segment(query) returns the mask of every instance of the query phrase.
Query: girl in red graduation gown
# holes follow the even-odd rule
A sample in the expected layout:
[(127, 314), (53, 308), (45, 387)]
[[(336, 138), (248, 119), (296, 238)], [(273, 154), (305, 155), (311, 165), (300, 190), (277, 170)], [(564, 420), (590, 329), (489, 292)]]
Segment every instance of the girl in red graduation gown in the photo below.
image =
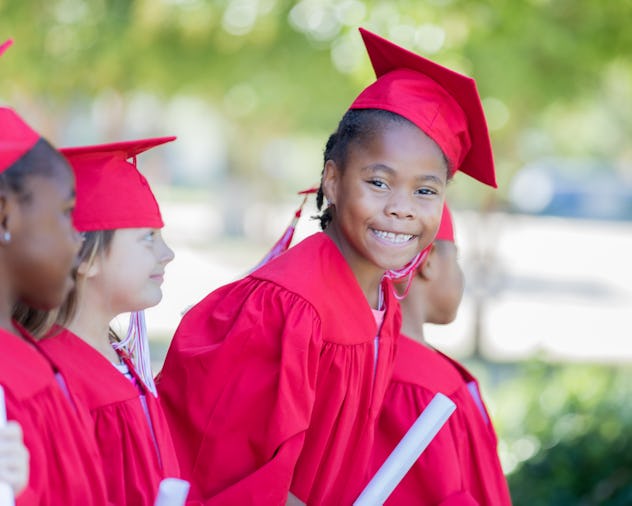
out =
[[(54, 359), (66, 375), (69, 385), (89, 412), (103, 462), (109, 499), (114, 505), (153, 506), (160, 481), (166, 477), (179, 477), (179, 468), (169, 430), (157, 397), (151, 373), (142, 310), (158, 303), (162, 297), (161, 286), (166, 265), (174, 258), (173, 253), (161, 237), (162, 220), (158, 205), (146, 181), (134, 164), (128, 161), (149, 148), (175, 139), (171, 137), (76, 148), (61, 149), (74, 169), (79, 197), (73, 215), (76, 228), (84, 235), (76, 275), (78, 288), (66, 301), (57, 315), (57, 326), (38, 344), (46, 354)], [(132, 311), (131, 333), (123, 343), (110, 332), (109, 323), (116, 315)], [(43, 332), (41, 315), (30, 313), (24, 321), (32, 328)]]
[(76, 400), (67, 389), (67, 383), (53, 363), (35, 349), (32, 336), (11, 319), (11, 307), (20, 300), (36, 308), (49, 309), (59, 305), (73, 285), (71, 270), (81, 240), (72, 225), (71, 212), (75, 202), (75, 186), (72, 171), (63, 157), (35, 132), (12, 110), (0, 107), (0, 277), (2, 281), (0, 295), (0, 382), (4, 390), (8, 420), (16, 421), (21, 425), (30, 457), (30, 470), (27, 487), (15, 497), (18, 505), (106, 505), (105, 484), (94, 438), (76, 408)]
[(206, 504), (285, 504), (288, 499), (310, 504), (352, 504), (369, 478), (369, 462), (376, 420), (390, 376), (400, 321), (398, 305), (384, 276), (387, 270), (400, 268), (418, 257), (431, 242), (439, 225), (447, 180), (457, 167), (471, 168), (464, 160), (489, 162), (489, 142), (471, 142), (480, 136), (476, 120), (481, 113), (479, 101), (466, 111), (443, 86), (464, 86), (467, 99), (472, 98), (473, 82), (367, 32), (362, 32), (378, 78), (356, 98), (327, 145), (318, 202), (329, 202), (320, 219), (325, 232), (313, 235), (241, 280), (217, 289), (187, 312), (177, 330), (157, 382), (173, 433), (184, 476), (192, 481), (192, 494)]
[(463, 275), (458, 263), (451, 216), (446, 206), (438, 234), (426, 260), (420, 267), (412, 282), (408, 295), (401, 303), (403, 318), (402, 335), (399, 340), (391, 383), (387, 390), (378, 423), (372, 460), (374, 469), (379, 467), (437, 392), (445, 394), (455, 402), (457, 409), (387, 500), (388, 505), (467, 505), (503, 506), (512, 504), (497, 453), (497, 439), (488, 413), (482, 400), (477, 381), (462, 365), (424, 344), (423, 323), (448, 324), (454, 319), (463, 294)]

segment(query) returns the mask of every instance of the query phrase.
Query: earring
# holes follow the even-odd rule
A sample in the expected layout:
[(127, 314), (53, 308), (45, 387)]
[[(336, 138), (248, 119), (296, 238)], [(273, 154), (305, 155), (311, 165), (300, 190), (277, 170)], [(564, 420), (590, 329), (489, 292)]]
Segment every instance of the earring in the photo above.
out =
[(10, 231), (5, 231), (3, 235), (3, 240), (5, 243), (9, 243), (11, 240), (11, 235)]

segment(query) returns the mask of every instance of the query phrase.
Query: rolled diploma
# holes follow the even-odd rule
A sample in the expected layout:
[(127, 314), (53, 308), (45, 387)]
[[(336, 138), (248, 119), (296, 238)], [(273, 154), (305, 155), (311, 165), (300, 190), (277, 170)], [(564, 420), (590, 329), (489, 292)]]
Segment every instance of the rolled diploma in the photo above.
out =
[[(12, 488), (6, 483), (0, 481), (0, 506), (14, 506), (15, 504), (14, 496)], [(6, 407), (5, 402), (4, 389), (0, 385), (0, 428), (5, 427), (7, 423)]]
[(184, 506), (187, 498), (190, 486), (188, 481), (176, 478), (165, 478), (160, 482), (157, 497), (154, 506)]
[(432, 440), (457, 407), (447, 396), (437, 393), (394, 449), (353, 504), (357, 506), (369, 506), (382, 505)]

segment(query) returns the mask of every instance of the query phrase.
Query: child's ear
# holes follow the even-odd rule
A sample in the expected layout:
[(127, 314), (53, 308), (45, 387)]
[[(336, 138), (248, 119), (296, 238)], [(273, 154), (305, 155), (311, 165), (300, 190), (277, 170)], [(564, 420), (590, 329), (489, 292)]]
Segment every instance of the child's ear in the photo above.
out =
[[(13, 210), (13, 201), (7, 192), (1, 189), (0, 190), (0, 238), (9, 237), (10, 239), (9, 222), (13, 221), (11, 217)], [(1, 238), (0, 242), (2, 242)]]
[(340, 169), (332, 159), (326, 161), (323, 171), (322, 182), (323, 193), (328, 203), (335, 206), (337, 188), (340, 175)]
[(0, 189), (0, 227), (3, 229), (2, 232), (7, 229), (8, 215), (8, 209), (9, 205), (6, 193)]
[(100, 271), (99, 263), (98, 258), (95, 258), (90, 261), (85, 261), (81, 262), (77, 268), (77, 276), (84, 278), (90, 278), (96, 276)]

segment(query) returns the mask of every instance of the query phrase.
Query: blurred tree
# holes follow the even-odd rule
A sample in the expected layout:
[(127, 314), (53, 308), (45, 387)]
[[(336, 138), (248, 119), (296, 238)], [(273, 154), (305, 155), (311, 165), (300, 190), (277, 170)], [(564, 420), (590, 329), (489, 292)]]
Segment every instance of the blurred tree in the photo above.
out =
[(106, 91), (121, 98), (140, 90), (165, 100), (178, 94), (198, 96), (215, 104), (236, 128), (232, 141), (236, 167), (246, 174), (256, 173), (260, 151), (269, 137), (304, 133), (324, 140), (357, 92), (374, 77), (355, 28), (362, 25), (435, 60), (476, 77), (487, 110), (499, 166), (501, 189), (524, 160), (544, 154), (617, 156), (625, 151), (632, 129), (632, 119), (621, 111), (632, 104), (632, 32), (627, 25), (632, 13), (631, 1), (599, 2), (592, 0), (495, 0), (488, 2), (467, 0), (153, 0), (0, 0), (0, 33), (17, 39), (10, 56), (2, 61), (5, 95), (38, 101), (61, 118), (72, 102), (93, 99)]
[(505, 380), (493, 397), (496, 404), (504, 406), (496, 415), (497, 428), (502, 437), (503, 458), (511, 470), (509, 482), (514, 504), (518, 506), (620, 506), (632, 504), (632, 407), (629, 401), (632, 391), (632, 372), (625, 368), (576, 364), (566, 365), (549, 365), (534, 363), (515, 368), (513, 380)]

